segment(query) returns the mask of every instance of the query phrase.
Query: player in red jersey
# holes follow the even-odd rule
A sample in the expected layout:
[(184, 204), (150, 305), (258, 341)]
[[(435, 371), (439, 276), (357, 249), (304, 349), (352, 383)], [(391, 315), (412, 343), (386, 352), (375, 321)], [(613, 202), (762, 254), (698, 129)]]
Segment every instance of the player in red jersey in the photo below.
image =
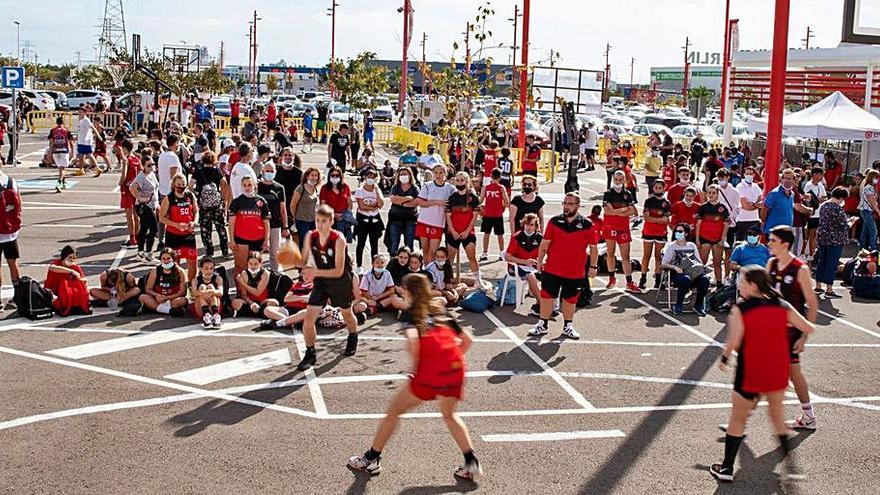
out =
[(234, 257), (235, 276), (246, 268), (247, 259), (250, 252), (268, 252), (270, 230), (269, 221), (270, 213), (267, 200), (256, 194), (256, 185), (252, 177), (246, 176), (241, 179), (242, 194), (232, 200), (229, 207), (229, 247)]
[[(499, 252), (504, 253), (504, 223), (503, 214), (510, 203), (507, 190), (501, 183), (502, 171), (497, 168), (492, 171), (492, 182), (484, 187), (480, 195), (480, 201), (483, 206), (483, 215), (481, 223), (481, 231), (483, 235), (483, 251), (479, 261), (488, 261), (488, 250), (492, 232), (497, 236)], [(498, 258), (503, 261), (503, 254)]]
[(535, 137), (532, 135), (526, 135), (526, 147), (524, 151), (525, 153), (522, 164), (522, 175), (524, 176), (529, 175), (537, 178), (538, 170), (538, 162), (540, 161), (541, 153), (541, 147), (535, 143)]
[(477, 482), (483, 475), (483, 471), (473, 451), (473, 446), (467, 427), (456, 412), (457, 406), (463, 395), (466, 368), (464, 356), (472, 344), (472, 336), (450, 318), (442, 306), (434, 303), (428, 278), (417, 274), (409, 274), (402, 279), (404, 296), (411, 304), (410, 314), (415, 326), (406, 329), (407, 346), (413, 365), (413, 373), (408, 386), (401, 388), (392, 400), (368, 450), (363, 455), (350, 457), (348, 464), (350, 468), (376, 475), (381, 471), (381, 453), (398, 426), (400, 416), (427, 401), (437, 401), (444, 421), (464, 457), (464, 464), (455, 471), (455, 476)]
[(759, 396), (763, 395), (767, 398), (770, 420), (785, 455), (789, 454), (788, 430), (784, 422), (783, 401), (789, 378), (789, 365), (787, 329), (790, 325), (806, 335), (814, 330), (814, 326), (789, 304), (782, 300), (778, 292), (773, 288), (770, 275), (762, 268), (754, 266), (740, 268), (737, 284), (741, 301), (731, 309), (727, 322), (729, 337), (718, 367), (725, 372), (732, 352), (737, 351), (737, 360), (732, 399), (733, 404), (725, 439), (725, 453), (723, 462), (710, 466), (710, 473), (719, 480), (732, 481), (736, 455), (743, 438), (749, 413), (756, 407)]
[(630, 217), (636, 215), (635, 199), (631, 191), (624, 188), (626, 177), (622, 170), (616, 170), (612, 178), (612, 187), (603, 194), (604, 221), (603, 232), (607, 248), (607, 267), (610, 274), (606, 289), (616, 286), (615, 269), (616, 260), (615, 255), (616, 247), (620, 248), (621, 261), (627, 284), (626, 291), (634, 293), (642, 293), (632, 278), (630, 256), (631, 235), (630, 230)]
[(491, 183), (492, 172), (496, 169), (498, 158), (498, 142), (493, 140), (487, 149), (484, 149), (484, 154), (482, 186), (484, 187)]
[(446, 242), (450, 259), (455, 259), (456, 255), (460, 255), (458, 250), (463, 249), (467, 256), (471, 271), (475, 279), (477, 288), (482, 286), (482, 281), (479, 266), (476, 255), (476, 238), (474, 228), (476, 222), (480, 214), (480, 200), (472, 189), (470, 178), (466, 172), (458, 172), (453, 180), (456, 191), (450, 195), (446, 203)]
[(719, 288), (722, 284), (722, 262), (729, 225), (730, 211), (720, 200), (720, 194), (718, 185), (712, 184), (707, 187), (707, 202), (700, 206), (696, 215), (696, 232), (697, 246), (704, 264), (708, 264), (709, 254), (712, 253), (715, 282)]
[[(690, 187), (686, 189), (682, 200), (677, 202), (670, 201), (672, 205), (671, 212), (671, 221), (670, 226), (673, 227), (681, 223), (689, 224), (691, 234), (687, 240), (694, 241), (696, 229), (696, 216), (702, 203), (696, 202), (694, 198), (698, 197), (698, 193), (695, 188)], [(669, 194), (667, 191), (667, 198)]]
[(163, 199), (160, 206), (159, 219), (166, 227), (165, 246), (174, 250), (178, 262), (185, 259), (187, 263), (188, 280), (192, 280), (197, 275), (197, 258), (198, 254), (194, 229), (197, 224), (198, 207), (194, 194), (186, 189), (186, 178), (179, 174), (172, 178), (171, 184), (172, 188), (171, 194)]
[(664, 197), (665, 181), (661, 179), (656, 179), (653, 184), (651, 190), (652, 195), (645, 200), (643, 209), (644, 225), (642, 232), (643, 243), (642, 272), (639, 284), (639, 289), (646, 290), (647, 274), (650, 262), (653, 258), (655, 264), (654, 289), (659, 288), (662, 270), (661, 265), (662, 251), (668, 238), (667, 234), (671, 216), (671, 203)]

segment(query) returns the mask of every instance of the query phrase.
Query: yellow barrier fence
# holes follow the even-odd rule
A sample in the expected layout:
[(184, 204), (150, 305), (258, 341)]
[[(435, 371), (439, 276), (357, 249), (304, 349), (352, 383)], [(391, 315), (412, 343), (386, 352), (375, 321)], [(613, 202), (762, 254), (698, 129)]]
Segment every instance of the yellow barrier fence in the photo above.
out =
[[(75, 129), (76, 125), (79, 121), (78, 112), (67, 112), (55, 111), (35, 110), (28, 113), (28, 125), (31, 133), (43, 132), (47, 132), (56, 126), (56, 118), (62, 117), (65, 126), (70, 129)], [(106, 129), (113, 129), (125, 118), (124, 114), (112, 112), (88, 113), (93, 122), (100, 121)]]

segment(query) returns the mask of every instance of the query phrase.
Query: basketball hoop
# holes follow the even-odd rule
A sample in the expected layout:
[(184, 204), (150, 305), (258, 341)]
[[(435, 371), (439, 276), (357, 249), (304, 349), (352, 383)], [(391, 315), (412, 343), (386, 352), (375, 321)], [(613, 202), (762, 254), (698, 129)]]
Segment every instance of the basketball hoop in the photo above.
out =
[(105, 66), (105, 68), (111, 77), (113, 84), (115, 88), (121, 88), (123, 85), (123, 78), (125, 73), (129, 66), (130, 65), (122, 63), (120, 64), (109, 64)]

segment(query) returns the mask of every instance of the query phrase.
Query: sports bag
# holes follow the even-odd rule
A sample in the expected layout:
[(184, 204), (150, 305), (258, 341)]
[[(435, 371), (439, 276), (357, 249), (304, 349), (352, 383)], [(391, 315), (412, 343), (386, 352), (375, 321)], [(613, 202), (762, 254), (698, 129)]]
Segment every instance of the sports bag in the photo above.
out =
[(53, 302), (53, 293), (41, 286), (40, 283), (26, 276), (22, 276), (14, 287), (14, 294), (13, 298), (18, 310), (20, 316), (33, 320), (41, 320), (50, 318), (54, 315)]

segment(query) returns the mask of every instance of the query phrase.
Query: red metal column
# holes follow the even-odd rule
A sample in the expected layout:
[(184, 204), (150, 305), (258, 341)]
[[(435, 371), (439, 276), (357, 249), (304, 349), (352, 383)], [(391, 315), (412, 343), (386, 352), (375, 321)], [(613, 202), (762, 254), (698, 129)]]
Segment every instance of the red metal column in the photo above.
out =
[(331, 97), (335, 97), (335, 26), (336, 0), (332, 0), (331, 25), (331, 51), (330, 74), (330, 87)]
[(398, 111), (399, 115), (403, 115), (405, 110), (408, 72), (408, 65), (409, 29), (409, 18), (411, 6), (410, 0), (404, 0), (403, 13), (404, 18), (403, 23), (403, 48), (401, 76)]
[(729, 76), (729, 61), (731, 56), (730, 49), (730, 0), (726, 0), (724, 44), (723, 55), (722, 74), (721, 97), (721, 104), (720, 108), (722, 121), (725, 119), (726, 101), (726, 96), (728, 92)]
[(782, 134), (787, 67), (788, 33), (789, 28), (790, 0), (776, 0), (773, 49), (772, 54), (770, 88), (769, 92), (767, 142), (765, 158), (764, 190), (766, 194), (778, 185), (778, 177), (782, 144)]
[(520, 73), (520, 101), (519, 126), (518, 147), (522, 149), (525, 147), (525, 142), (526, 132), (525, 126), (528, 84), (528, 60), (529, 38), (530, 4), (530, 0), (524, 0), (523, 17), (522, 51)]

